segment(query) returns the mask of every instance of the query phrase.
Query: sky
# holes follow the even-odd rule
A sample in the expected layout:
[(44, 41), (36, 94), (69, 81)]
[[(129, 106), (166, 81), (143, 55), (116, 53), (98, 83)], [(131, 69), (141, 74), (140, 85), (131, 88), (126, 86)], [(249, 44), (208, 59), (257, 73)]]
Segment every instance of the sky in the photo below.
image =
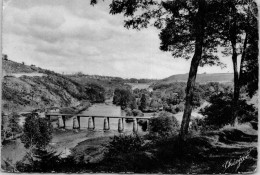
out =
[[(190, 60), (172, 57), (171, 52), (164, 52), (159, 49), (160, 41), (158, 36), (159, 32), (156, 28), (152, 27), (138, 31), (124, 28), (124, 17), (121, 15), (113, 15), (109, 14), (109, 6), (108, 1), (101, 2), (94, 7), (90, 5), (88, 0), (4, 0), (3, 21), (3, 34), (2, 38), (3, 46), (3, 53), (8, 55), (8, 59), (19, 62), (24, 62), (28, 65), (33, 64), (40, 67), (58, 72), (67, 74), (81, 72), (85, 74), (96, 75), (116, 76), (126, 78), (152, 78), (161, 79), (176, 74), (183, 74), (189, 72)], [(231, 58), (221, 56), (221, 61), (227, 65), (225, 69), (215, 66), (211, 67), (207, 66), (198, 69), (198, 73), (222, 73), (233, 72)]]

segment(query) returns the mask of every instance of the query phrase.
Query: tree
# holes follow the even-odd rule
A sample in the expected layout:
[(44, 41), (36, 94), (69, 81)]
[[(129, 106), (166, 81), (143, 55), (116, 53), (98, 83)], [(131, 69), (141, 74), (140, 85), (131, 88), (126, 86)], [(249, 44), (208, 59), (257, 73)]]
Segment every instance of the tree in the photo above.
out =
[[(242, 85), (246, 85), (252, 92), (248, 94), (251, 95), (255, 92), (257, 88), (258, 76), (258, 20), (250, 10), (251, 6), (256, 6), (255, 2), (251, 0), (240, 0), (226, 1), (224, 0), (221, 8), (220, 13), (223, 17), (219, 24), (222, 28), (219, 30), (223, 33), (222, 37), (223, 43), (222, 45), (226, 47), (224, 53), (226, 55), (232, 55), (233, 68), (234, 72), (234, 84), (233, 103), (232, 116), (233, 125), (239, 109), (238, 103), (240, 96), (240, 90)], [(237, 66), (238, 62), (238, 55), (241, 55), (240, 67)], [(257, 8), (256, 8), (255, 13), (258, 14)], [(249, 79), (245, 79), (246, 76)], [(247, 56), (250, 55), (250, 57)]]
[(147, 103), (148, 99), (146, 98), (148, 98), (146, 94), (142, 94), (140, 101), (140, 108), (142, 111), (146, 110), (148, 105), (147, 106), (148, 101)]
[(158, 110), (160, 106), (160, 105), (157, 99), (152, 99), (150, 103), (150, 106), (152, 110)]
[(37, 113), (33, 113), (29, 115), (28, 116), (25, 120), (24, 128), (23, 131), (24, 133), (22, 137), (21, 138), (22, 143), (24, 143), (25, 148), (29, 148), (33, 149), (34, 148), (41, 149), (45, 149), (51, 140), (52, 136), (52, 127), (45, 118), (40, 118)]
[(12, 136), (13, 138), (14, 134), (20, 133), (22, 130), (18, 123), (19, 122), (19, 118), (20, 116), (16, 113), (14, 113), (9, 116), (8, 126), (10, 133)]
[[(116, 14), (123, 13), (125, 17), (129, 17), (125, 21), (125, 27), (137, 29), (146, 28), (151, 21), (153, 25), (161, 30), (160, 36), (161, 42), (160, 49), (164, 51), (170, 51), (174, 57), (182, 57), (189, 59), (191, 54), (193, 54), (186, 89), (185, 108), (182, 121), (180, 135), (183, 140), (188, 131), (189, 124), (192, 108), (193, 90), (194, 90), (197, 71), (199, 65), (202, 66), (206, 64), (213, 65), (215, 64), (220, 65), (218, 57), (214, 54), (217, 50), (216, 48), (219, 44), (218, 35), (216, 35), (216, 30), (213, 30), (215, 26), (214, 20), (218, 18), (215, 6), (217, 0), (212, 1), (200, 0), (185, 0), (161, 1), (161, 2), (150, 0), (142, 0), (138, 1), (134, 0), (127, 0), (121, 1), (117, 0), (113, 0), (110, 6), (110, 14)], [(96, 4), (98, 0), (91, 0), (91, 4)]]
[(7, 135), (9, 131), (8, 126), (7, 128), (8, 122), (8, 116), (3, 113), (5, 112), (2, 112), (1, 115), (1, 141), (3, 142), (7, 137)]
[(89, 100), (92, 102), (98, 102), (96, 103), (104, 102), (105, 100), (105, 89), (101, 86), (97, 84), (91, 83), (93, 84), (88, 84), (86, 88), (85, 89), (85, 93), (86, 93), (88, 97), (88, 101)]
[(1, 130), (2, 141), (3, 141), (7, 138), (9, 137), (13, 137), (17, 134), (21, 133), (22, 132), (22, 128), (20, 127), (18, 123), (19, 123), (19, 118), (20, 116), (16, 113), (12, 113), (9, 115), (4, 115), (3, 111), (2, 113), (2, 117)]
[(4, 54), (2, 54), (2, 59), (6, 61), (8, 61), (8, 55)]
[[(212, 95), (209, 102), (212, 104), (199, 112), (205, 116), (205, 121), (207, 125), (212, 126), (219, 128), (223, 127), (224, 125), (231, 124), (233, 123), (232, 114), (233, 97), (232, 93), (221, 93), (213, 95)], [(238, 104), (239, 107), (237, 112), (238, 118), (239, 123), (255, 121), (257, 119), (257, 115), (255, 109), (251, 103), (251, 105), (247, 104), (246, 100), (240, 100), (239, 99)]]
[(131, 92), (130, 90), (126, 89), (116, 88), (114, 92), (113, 103), (114, 104), (119, 105), (124, 109), (128, 107), (130, 107), (132, 109), (136, 109), (137, 107), (136, 100), (134, 96)]
[(245, 31), (246, 36), (247, 36), (244, 42), (244, 46), (242, 56), (240, 67), (240, 73), (239, 80), (240, 86), (244, 86), (246, 87), (246, 91), (251, 98), (257, 91), (258, 89), (258, 77), (259, 73), (258, 72), (259, 68), (258, 57), (259, 52), (258, 43), (259, 39), (258, 22), (258, 10), (256, 2), (255, 2), (248, 0), (246, 5), (247, 9), (247, 17)]

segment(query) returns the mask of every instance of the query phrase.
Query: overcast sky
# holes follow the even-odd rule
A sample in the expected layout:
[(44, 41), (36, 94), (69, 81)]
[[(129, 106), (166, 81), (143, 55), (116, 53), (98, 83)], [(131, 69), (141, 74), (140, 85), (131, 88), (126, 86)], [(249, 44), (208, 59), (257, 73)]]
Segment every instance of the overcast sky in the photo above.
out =
[[(90, 5), (88, 0), (4, 0), (3, 23), (3, 53), (7, 54), (10, 59), (19, 62), (24, 62), (29, 65), (34, 64), (37, 66), (55, 71), (61, 73), (73, 73), (81, 71), (86, 74), (92, 74), (112, 76), (119, 76), (125, 78), (164, 78), (176, 74), (188, 73), (190, 65), (190, 60), (178, 59), (172, 57), (170, 53), (160, 51), (159, 47), (160, 43), (158, 35), (159, 31), (152, 27), (140, 31), (130, 30), (123, 27), (123, 15), (117, 15), (113, 16), (108, 13), (109, 9), (108, 4), (102, 2), (94, 7)], [(227, 64), (227, 68), (223, 69), (219, 67), (209, 67), (199, 68), (199, 73), (220, 73), (233, 72), (230, 57), (225, 57), (220, 60)]]

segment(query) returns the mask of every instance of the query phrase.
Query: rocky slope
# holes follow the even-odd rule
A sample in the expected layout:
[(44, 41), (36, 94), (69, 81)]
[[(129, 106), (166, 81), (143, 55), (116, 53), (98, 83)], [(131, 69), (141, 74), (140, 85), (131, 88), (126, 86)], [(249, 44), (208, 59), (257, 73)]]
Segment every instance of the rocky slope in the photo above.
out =
[[(14, 112), (30, 111), (36, 109), (46, 108), (54, 106), (60, 107), (75, 106), (79, 104), (83, 100), (89, 100), (91, 95), (91, 99), (93, 102), (93, 95), (95, 100), (95, 98), (99, 98), (94, 95), (89, 93), (89, 86), (84, 86), (74, 81), (67, 77), (57, 73), (32, 66), (29, 66), (19, 63), (8, 60), (3, 60), (3, 71), (7, 73), (2, 79), (2, 111), (7, 112), (5, 113)], [(38, 73), (42, 73), (43, 76), (28, 76), (28, 73)], [(27, 73), (23, 76), (15, 77), (13, 75), (18, 73), (20, 74)]]

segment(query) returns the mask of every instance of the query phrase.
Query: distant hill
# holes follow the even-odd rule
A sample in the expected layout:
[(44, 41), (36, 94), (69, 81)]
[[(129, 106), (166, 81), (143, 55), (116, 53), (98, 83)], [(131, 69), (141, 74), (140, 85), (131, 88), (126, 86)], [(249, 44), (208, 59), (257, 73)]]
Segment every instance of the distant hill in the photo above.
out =
[[(200, 84), (204, 84), (210, 82), (228, 83), (234, 82), (233, 81), (233, 74), (231, 73), (215, 73), (211, 74), (198, 74), (196, 80), (196, 82)], [(177, 82), (187, 82), (188, 78), (188, 74), (176, 74), (164, 79), (158, 81), (154, 84), (167, 84)]]

